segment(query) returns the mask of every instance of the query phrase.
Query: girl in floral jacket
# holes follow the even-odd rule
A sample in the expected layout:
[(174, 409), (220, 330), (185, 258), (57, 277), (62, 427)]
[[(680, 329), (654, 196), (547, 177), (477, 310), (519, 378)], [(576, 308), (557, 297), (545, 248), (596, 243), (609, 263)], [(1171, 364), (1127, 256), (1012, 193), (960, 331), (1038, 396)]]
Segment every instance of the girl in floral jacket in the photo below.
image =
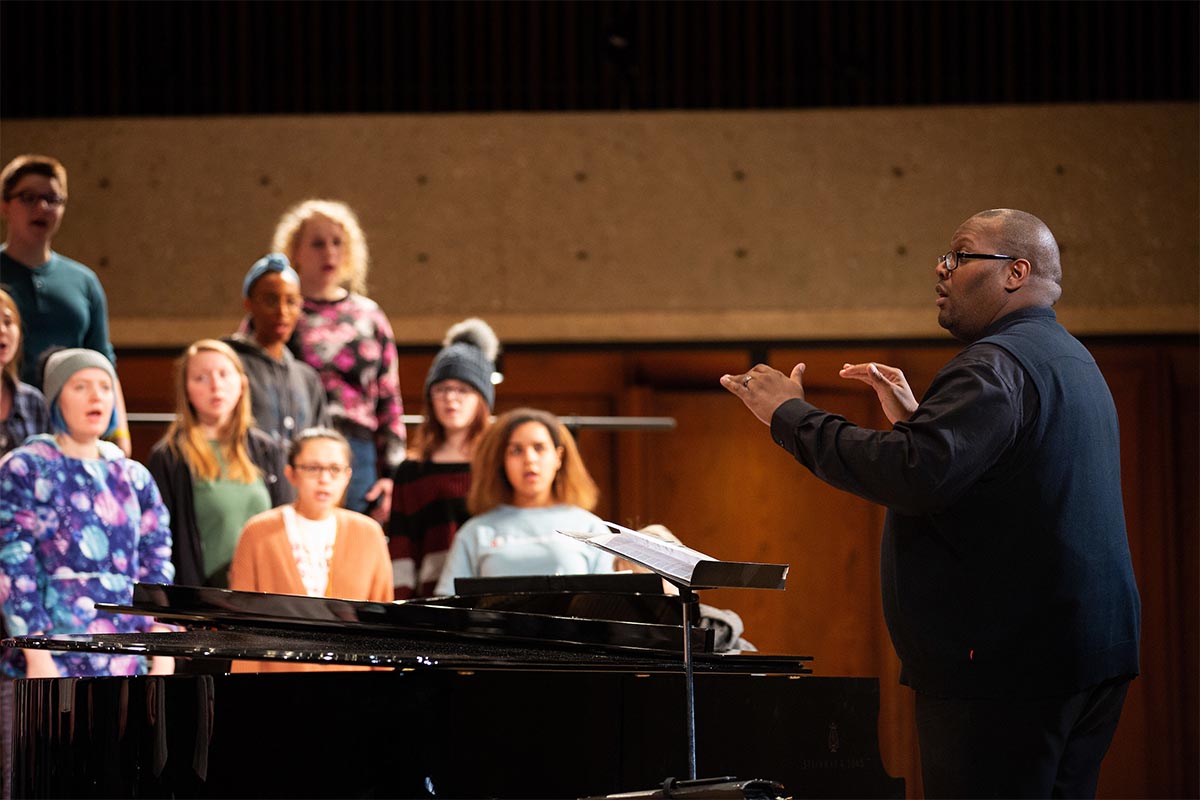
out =
[[(129, 604), (134, 582), (172, 583), (170, 519), (147, 468), (125, 457), (118, 447), (101, 440), (114, 426), (115, 375), (111, 362), (97, 351), (67, 348), (48, 357), (43, 383), (50, 402), (52, 434), (34, 437), (0, 461), (0, 607), (8, 635), (132, 632), (164, 628), (145, 617), (113, 614), (95, 609), (98, 603)], [(63, 677), (140, 674), (148, 670), (142, 656), (9, 649), (0, 654), (0, 669), (6, 677)], [(173, 659), (155, 656), (148, 666), (152, 674), (172, 673)]]

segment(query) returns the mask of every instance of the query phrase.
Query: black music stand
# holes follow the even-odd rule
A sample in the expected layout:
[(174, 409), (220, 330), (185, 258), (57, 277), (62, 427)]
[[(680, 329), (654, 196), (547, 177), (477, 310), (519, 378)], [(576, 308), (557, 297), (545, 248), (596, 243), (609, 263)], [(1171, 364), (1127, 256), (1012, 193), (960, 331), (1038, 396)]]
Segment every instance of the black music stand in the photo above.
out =
[(699, 604), (696, 590), (711, 588), (750, 588), (784, 590), (789, 565), (761, 563), (721, 561), (686, 547), (670, 543), (606, 521), (610, 534), (557, 530), (562, 534), (579, 540), (649, 569), (678, 589), (681, 604), (683, 635), (683, 659), (685, 674), (685, 702), (689, 779), (693, 781), (697, 778), (694, 681), (691, 634)]

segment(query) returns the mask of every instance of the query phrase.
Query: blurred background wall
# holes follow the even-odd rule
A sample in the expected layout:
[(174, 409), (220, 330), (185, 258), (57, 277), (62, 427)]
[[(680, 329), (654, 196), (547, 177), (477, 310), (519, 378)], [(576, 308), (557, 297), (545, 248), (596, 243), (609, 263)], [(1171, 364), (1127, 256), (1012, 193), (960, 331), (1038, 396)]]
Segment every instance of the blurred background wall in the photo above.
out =
[(71, 206), (55, 246), (98, 270), (111, 297), (113, 334), (122, 346), (181, 345), (238, 322), (241, 278), (249, 264), (268, 249), (275, 222), (288, 205), (310, 196), (342, 198), (358, 211), (372, 249), (371, 293), (389, 314), (402, 344), (433, 342), (466, 311), (487, 316), (507, 342), (659, 341), (936, 336), (933, 265), (959, 221), (986, 207), (1016, 207), (1038, 214), (1052, 226), (1064, 251), (1063, 321), (1079, 334), (1188, 332), (1196, 329), (1198, 288), (1197, 251), (1197, 110), (1194, 104), (1175, 103), (667, 112), (312, 115), (12, 120), (4, 124), (2, 156), (51, 150), (70, 167)]
[[(886, 425), (871, 396), (836, 379), (841, 362), (875, 359), (904, 367), (919, 394), (956, 347), (935, 324), (932, 265), (961, 219), (982, 208), (1011, 205), (1040, 215), (1059, 236), (1066, 278), (1059, 318), (1095, 352), (1119, 406), (1130, 541), (1144, 604), (1143, 677), (1136, 681), (1099, 789), (1103, 797), (1197, 797), (1197, 626), (1200, 271), (1197, 3), (674, 3), (654, 2), (34, 3), (11, 0), (0, 5), (0, 160), (28, 151), (56, 154), (70, 169), (70, 206), (55, 248), (95, 268), (109, 293), (113, 334), (131, 410), (171, 410), (171, 361), (186, 342), (229, 332), (238, 321), (240, 276), (268, 247), (275, 220), (288, 205), (312, 195), (344, 199), (358, 210), (373, 254), (369, 287), (396, 327), (407, 411), (421, 413), (418, 388), (445, 327), (468, 314), (488, 318), (506, 345), (498, 408), (532, 403), (561, 413), (670, 415), (679, 423), (670, 433), (579, 433), (581, 447), (604, 492), (600, 513), (625, 524), (666, 523), (692, 545), (721, 557), (791, 563), (789, 591), (714, 597), (747, 619), (747, 636), (764, 650), (812, 654), (819, 675), (879, 675), (883, 692), (879, 734), (886, 767), (921, 795), (911, 703), (881, 621), (877, 572), (881, 509), (829, 489), (793, 463), (715, 380), (762, 360), (785, 369), (802, 358), (811, 399), (865, 425)], [(144, 454), (162, 429), (135, 429), (135, 449)]]

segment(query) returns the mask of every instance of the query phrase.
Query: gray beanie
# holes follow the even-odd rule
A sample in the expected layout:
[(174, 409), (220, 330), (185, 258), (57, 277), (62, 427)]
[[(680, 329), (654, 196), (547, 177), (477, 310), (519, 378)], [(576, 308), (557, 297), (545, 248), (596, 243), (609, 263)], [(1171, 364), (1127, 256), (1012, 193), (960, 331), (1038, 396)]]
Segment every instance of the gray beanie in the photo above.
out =
[(72, 348), (55, 351), (46, 360), (43, 372), (43, 391), (49, 405), (53, 406), (56, 402), (59, 394), (70, 377), (80, 370), (88, 368), (98, 368), (107, 372), (115, 384), (117, 379), (113, 365), (104, 355), (94, 350), (79, 348)]
[(495, 391), (492, 378), (495, 368), (495, 360), (499, 352), (499, 340), (489, 325), (481, 319), (471, 318), (453, 325), (447, 332), (442, 348), (436, 356), (426, 378), (424, 389), (425, 399), (429, 403), (431, 387), (438, 382), (450, 379), (459, 380), (473, 387), (481, 394), (490, 410), (494, 407)]

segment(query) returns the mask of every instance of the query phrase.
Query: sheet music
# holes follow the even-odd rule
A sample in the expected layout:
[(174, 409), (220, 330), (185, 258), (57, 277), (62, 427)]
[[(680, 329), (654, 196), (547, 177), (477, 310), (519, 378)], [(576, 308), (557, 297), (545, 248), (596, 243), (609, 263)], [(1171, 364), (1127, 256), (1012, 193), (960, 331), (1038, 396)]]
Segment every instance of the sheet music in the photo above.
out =
[(557, 530), (558, 533), (580, 540), (649, 569), (676, 584), (691, 587), (737, 587), (783, 589), (788, 569), (787, 565), (723, 561), (688, 547), (673, 544), (606, 521), (611, 533), (599, 534), (584, 532)]

